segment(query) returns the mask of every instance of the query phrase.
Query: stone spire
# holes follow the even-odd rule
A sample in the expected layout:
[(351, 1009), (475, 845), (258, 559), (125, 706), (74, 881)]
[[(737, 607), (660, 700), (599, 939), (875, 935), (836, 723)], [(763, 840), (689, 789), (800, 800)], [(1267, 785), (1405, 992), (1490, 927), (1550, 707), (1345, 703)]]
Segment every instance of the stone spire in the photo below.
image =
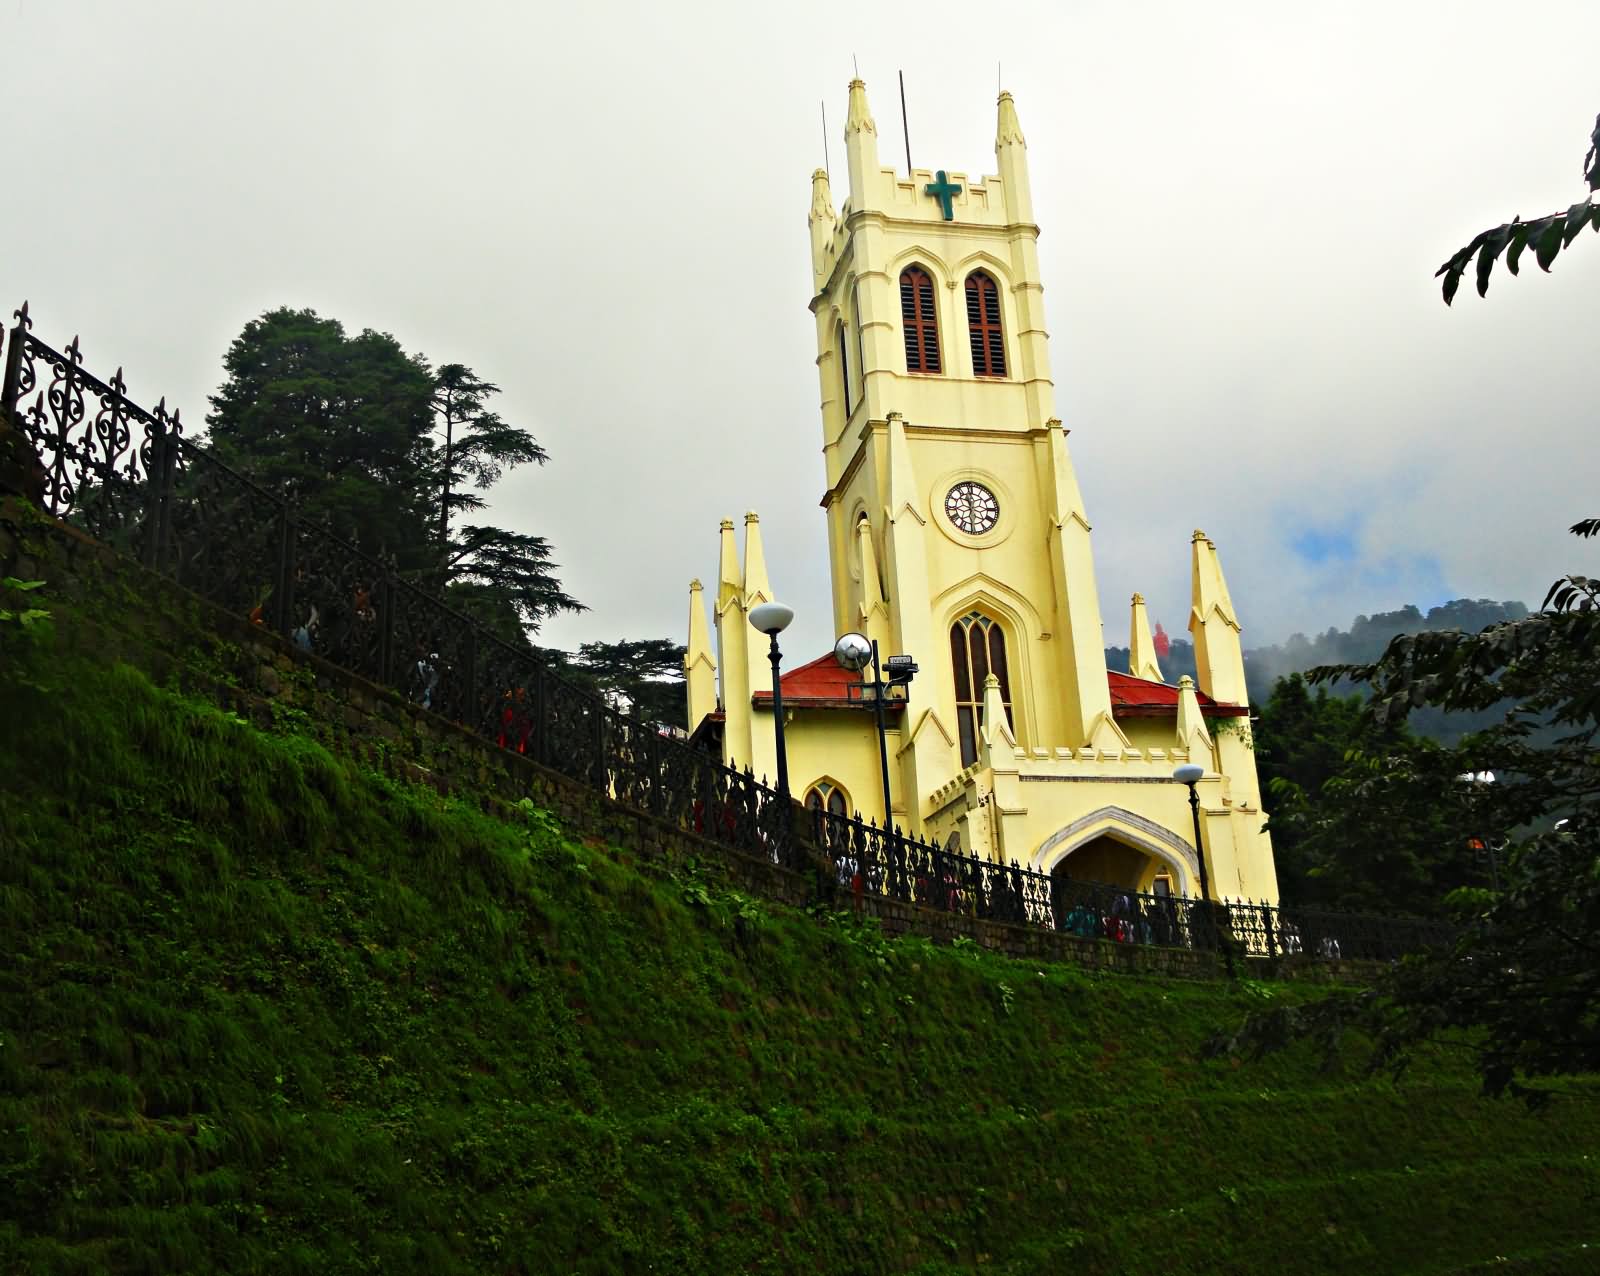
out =
[(768, 655), (769, 641), (766, 636), (754, 630), (749, 623), (750, 611), (757, 606), (774, 600), (774, 592), (769, 580), (758, 514), (750, 510), (745, 516), (745, 531), (742, 622), (746, 663), (745, 679), (749, 737), (749, 751), (742, 760), (756, 766), (758, 775), (773, 776), (776, 760), (769, 722), (758, 724), (754, 714), (748, 712), (749, 697), (755, 690), (771, 688), (771, 668)]
[(695, 578), (690, 585), (690, 608), (687, 645), (683, 662), (687, 697), (687, 729), (693, 732), (708, 714), (716, 709), (716, 666), (711, 647), (701, 581)]
[(749, 675), (749, 629), (744, 602), (743, 575), (740, 569), (733, 520), (723, 519), (720, 525), (720, 551), (718, 593), (714, 611), (718, 640), (718, 670), (720, 678), (720, 700), (724, 715), (723, 749), (725, 762), (745, 765), (751, 763), (751, 685)]
[(1205, 724), (1196, 693), (1193, 679), (1184, 674), (1180, 679), (1175, 737), (1177, 746), (1187, 750), (1191, 761), (1204, 765), (1209, 770), (1213, 769), (1210, 751), (1211, 738)]
[(980, 725), (979, 761), (982, 766), (992, 766), (994, 754), (1013, 761), (1016, 741), (1006, 713), (998, 677), (990, 672), (985, 678), (982, 713)]
[(1025, 148), (1026, 142), (1022, 133), (1012, 94), (1008, 91), (1001, 91), (998, 100), (998, 115), (996, 141), (995, 145), (997, 154), (1006, 146), (1011, 145)]
[(836, 229), (837, 217), (833, 207), (830, 183), (826, 172), (821, 168), (814, 170), (812, 177), (812, 199), (808, 219), (811, 236), (814, 272), (821, 282), (826, 266), (827, 251), (831, 244)]
[(1030, 185), (1026, 154), (1026, 145), (1012, 96), (1009, 92), (1002, 91), (999, 96), (995, 147), (1008, 221), (1030, 223), (1033, 219)]
[(1200, 689), (1220, 703), (1246, 704), (1247, 700), (1239, 626), (1221, 569), (1215, 544), (1198, 528), (1192, 536), (1192, 608), (1188, 626), (1193, 640)]
[(760, 529), (759, 515), (754, 511), (748, 511), (745, 517), (745, 549), (743, 578), (743, 595), (746, 612), (760, 603), (773, 601), (773, 592), (769, 581)]
[(864, 82), (858, 78), (851, 81), (849, 92), (849, 109), (845, 129), (845, 137), (852, 209), (859, 211), (864, 208), (880, 206), (881, 201), (874, 197), (880, 180), (877, 146), (877, 130), (868, 106)]
[(849, 84), (849, 101), (846, 128), (846, 137), (847, 143), (854, 135), (865, 133), (876, 136), (877, 130), (868, 105), (864, 81), (856, 77)]
[(717, 608), (719, 613), (730, 598), (737, 599), (742, 595), (743, 579), (739, 566), (737, 547), (733, 520), (724, 518), (720, 523), (719, 548), (719, 570)]
[(1133, 593), (1131, 604), (1129, 659), (1129, 671), (1134, 676), (1157, 682), (1164, 681), (1158, 664), (1144, 598), (1141, 593)]

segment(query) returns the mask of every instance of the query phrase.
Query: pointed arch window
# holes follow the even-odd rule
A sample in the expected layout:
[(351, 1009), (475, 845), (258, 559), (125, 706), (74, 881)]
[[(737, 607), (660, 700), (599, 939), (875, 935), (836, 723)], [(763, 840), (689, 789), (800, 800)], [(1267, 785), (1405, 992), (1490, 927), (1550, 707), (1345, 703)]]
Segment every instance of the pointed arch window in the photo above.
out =
[(864, 334), (861, 316), (859, 282), (852, 287), (851, 308), (851, 320), (854, 328), (855, 364), (857, 379), (857, 402), (865, 398), (865, 379), (867, 371), (865, 364), (864, 349)]
[(840, 323), (837, 329), (837, 353), (844, 413), (847, 421), (853, 411), (853, 404), (851, 398), (851, 388), (847, 338), (844, 324)]
[(992, 673), (996, 676), (1009, 725), (1014, 727), (1005, 636), (1000, 624), (977, 610), (955, 621), (950, 630), (951, 657), (955, 683), (958, 735), (963, 767), (973, 764), (978, 756), (977, 740), (987, 676)]
[(804, 803), (806, 809), (814, 811), (825, 811), (829, 814), (848, 818), (849, 803), (847, 795), (842, 788), (826, 780), (818, 780), (806, 793)]
[(999, 291), (995, 281), (987, 273), (975, 272), (967, 277), (965, 288), (974, 374), (981, 377), (1002, 377), (1007, 376)]
[(938, 373), (942, 371), (933, 280), (924, 269), (912, 265), (902, 272), (900, 279), (903, 329), (908, 372)]

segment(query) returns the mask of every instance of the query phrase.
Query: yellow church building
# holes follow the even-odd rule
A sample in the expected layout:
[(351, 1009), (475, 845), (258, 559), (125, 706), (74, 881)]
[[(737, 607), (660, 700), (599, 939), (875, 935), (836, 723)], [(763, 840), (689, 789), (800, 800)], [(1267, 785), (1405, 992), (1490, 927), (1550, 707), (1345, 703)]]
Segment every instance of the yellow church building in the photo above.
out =
[[(836, 633), (857, 632), (920, 666), (906, 698), (884, 702), (891, 810), (885, 811), (876, 719), (860, 673), (846, 672), (830, 652), (789, 671), (781, 683), (791, 791), (811, 805), (883, 822), (993, 860), (1154, 893), (1201, 894), (1188, 788), (1172, 779), (1175, 766), (1195, 762), (1211, 894), (1277, 902), (1277, 883), (1253, 755), (1238, 622), (1212, 541), (1194, 532), (1190, 623), (1200, 683), (1163, 681), (1142, 597), (1131, 599), (1130, 674), (1107, 671), (1088, 520), (1054, 398), (1024, 134), (1010, 93), (998, 97), (997, 173), (971, 182), (964, 173), (883, 167), (863, 81), (851, 82), (845, 135), (850, 195), (837, 211), (826, 172), (812, 174), (810, 226), (828, 543)], [(773, 598), (756, 514), (745, 515), (742, 559), (731, 519), (721, 522), (719, 568), (713, 597), (693, 582), (685, 666), (689, 732), (731, 765), (777, 774), (767, 641), (747, 620), (752, 608)]]

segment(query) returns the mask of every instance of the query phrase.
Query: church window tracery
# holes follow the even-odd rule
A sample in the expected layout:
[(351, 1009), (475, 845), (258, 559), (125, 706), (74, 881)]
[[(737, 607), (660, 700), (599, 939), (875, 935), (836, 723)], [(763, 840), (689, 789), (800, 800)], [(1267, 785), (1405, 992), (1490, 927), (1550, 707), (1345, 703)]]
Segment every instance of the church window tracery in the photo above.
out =
[(967, 277), (965, 287), (974, 375), (985, 377), (1003, 377), (1007, 375), (998, 286), (990, 276), (982, 272), (975, 272)]
[(848, 798), (843, 789), (827, 780), (818, 780), (807, 792), (804, 799), (804, 804), (807, 809), (813, 811), (825, 811), (831, 815), (848, 818), (849, 812)]
[(996, 676), (1008, 723), (1014, 727), (1005, 636), (1000, 624), (978, 611), (973, 611), (957, 620), (950, 629), (951, 657), (955, 683), (958, 736), (963, 768), (977, 761), (977, 734), (980, 723), (986, 678), (991, 672)]
[(900, 277), (903, 328), (908, 372), (937, 373), (942, 371), (933, 280), (926, 271), (915, 265), (904, 270)]

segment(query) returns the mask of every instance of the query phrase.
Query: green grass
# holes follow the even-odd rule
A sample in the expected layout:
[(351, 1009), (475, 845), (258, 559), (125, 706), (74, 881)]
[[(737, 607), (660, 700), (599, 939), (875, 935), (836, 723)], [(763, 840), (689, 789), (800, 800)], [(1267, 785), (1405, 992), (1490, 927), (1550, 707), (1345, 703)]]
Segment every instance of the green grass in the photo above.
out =
[(1581, 1270), (1593, 1243), (1600, 1105), (1588, 1091), (1541, 1116), (1478, 1098), (1466, 1066), (1442, 1054), (1424, 1059), (1402, 1087), (1326, 1071), (1309, 1050), (1246, 1065), (1200, 1061), (1199, 1044), (1264, 999), (1314, 995), (1313, 989), (1100, 976), (877, 936), (841, 918), (794, 913), (634, 863), (625, 849), (582, 844), (540, 811), (505, 820), (366, 771), (297, 733), (270, 734), (119, 667), (7, 638), (0, 663), (0, 1271), (49, 1273), (772, 1272), (1434, 1273)]

